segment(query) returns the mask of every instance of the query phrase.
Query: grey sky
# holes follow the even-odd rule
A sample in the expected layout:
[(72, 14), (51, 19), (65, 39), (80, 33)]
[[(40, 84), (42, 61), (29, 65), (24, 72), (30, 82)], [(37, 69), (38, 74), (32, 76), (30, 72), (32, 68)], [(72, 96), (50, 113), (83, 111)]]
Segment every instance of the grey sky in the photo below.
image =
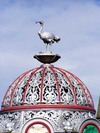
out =
[(0, 104), (2, 101), (5, 93), (11, 83), (20, 75), (26, 71), (41, 65), (37, 60), (33, 59), (34, 54), (44, 50), (44, 46), (43, 42), (39, 39), (38, 34), (39, 26), (34, 23), (39, 20), (43, 20), (45, 24), (44, 25), (44, 31), (49, 31), (60, 36), (62, 40), (58, 44), (54, 44), (52, 49), (53, 52), (61, 55), (61, 59), (56, 63), (54, 65), (62, 68), (71, 72), (77, 76), (85, 83), (92, 95), (95, 105), (96, 109), (97, 107), (98, 100), (100, 93), (100, 52), (100, 0), (50, 0), (52, 1), (44, 0), (0, 0), (0, 92), (1, 90), (0, 97)]

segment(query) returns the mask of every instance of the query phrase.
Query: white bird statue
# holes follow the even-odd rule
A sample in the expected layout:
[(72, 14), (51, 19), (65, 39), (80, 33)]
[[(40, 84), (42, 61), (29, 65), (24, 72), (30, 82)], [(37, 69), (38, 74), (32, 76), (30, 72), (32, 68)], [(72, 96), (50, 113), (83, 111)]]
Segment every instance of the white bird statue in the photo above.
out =
[(41, 26), (39, 31), (38, 34), (41, 40), (42, 38), (43, 41), (46, 45), (46, 52), (47, 50), (48, 44), (49, 46), (49, 53), (50, 51), (50, 46), (55, 42), (59, 42), (60, 41), (60, 37), (59, 36), (55, 36), (53, 33), (47, 32), (43, 32), (42, 29), (43, 31), (43, 26), (44, 22), (42, 21), (38, 21), (37, 23), (36, 21), (36, 25), (38, 22), (40, 25)]

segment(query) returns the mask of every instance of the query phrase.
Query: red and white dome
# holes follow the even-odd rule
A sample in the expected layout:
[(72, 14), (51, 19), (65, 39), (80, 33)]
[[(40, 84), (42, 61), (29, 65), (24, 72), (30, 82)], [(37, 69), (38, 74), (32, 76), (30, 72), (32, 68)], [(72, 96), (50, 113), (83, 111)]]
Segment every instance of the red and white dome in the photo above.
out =
[(95, 111), (93, 101), (90, 93), (89, 92), (89, 91), (85, 85), (78, 77), (71, 73), (67, 71), (60, 68), (55, 67), (49, 64), (45, 64), (37, 68), (31, 70), (24, 73), (15, 80), (8, 89), (4, 97), (2, 104), (2, 111), (7, 110), (31, 108), (67, 108), (89, 110)]

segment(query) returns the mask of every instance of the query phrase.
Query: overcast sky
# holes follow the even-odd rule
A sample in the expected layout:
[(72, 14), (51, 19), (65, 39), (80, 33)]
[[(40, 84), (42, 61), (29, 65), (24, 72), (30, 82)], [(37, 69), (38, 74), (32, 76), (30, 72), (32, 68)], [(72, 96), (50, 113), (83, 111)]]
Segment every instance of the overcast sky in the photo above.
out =
[(43, 41), (39, 39), (38, 32), (39, 28), (40, 28), (39, 24), (35, 24), (36, 21), (43, 20), (44, 22), (44, 31), (49, 31), (61, 37), (61, 42), (53, 44), (52, 52), (59, 54), (62, 58), (53, 65), (64, 69), (69, 71), (79, 77), (85, 84), (88, 88), (93, 97), (96, 110), (97, 108), (98, 101), (100, 94), (100, 0), (0, 0), (0, 104), (2, 101), (5, 93), (9, 86), (18, 76), (27, 71), (33, 68), (39, 67), (42, 64), (35, 59), (32, 59), (34, 55), (44, 50), (44, 46)]

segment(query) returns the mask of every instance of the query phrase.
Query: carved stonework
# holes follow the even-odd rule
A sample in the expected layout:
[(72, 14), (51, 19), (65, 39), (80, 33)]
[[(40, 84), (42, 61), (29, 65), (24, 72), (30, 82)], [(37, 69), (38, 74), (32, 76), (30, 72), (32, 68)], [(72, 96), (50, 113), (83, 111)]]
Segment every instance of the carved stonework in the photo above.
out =
[(69, 72), (59, 68), (57, 68), (51, 65), (45, 65), (36, 69), (30, 70), (30, 71), (23, 74), (16, 80), (13, 83), (9, 88), (4, 98), (4, 100), (2, 106), (3, 108), (7, 107), (23, 105), (31, 105), (40, 103), (51, 104), (60, 103), (68, 105), (79, 105), (86, 106), (94, 108), (93, 101), (91, 96), (86, 86), (74, 75), (70, 73)]
[(78, 127), (82, 121), (84, 121), (86, 119), (91, 118), (95, 118), (94, 113), (90, 112), (82, 111), (77, 111), (63, 110), (59, 109), (59, 110), (29, 110), (16, 112), (12, 112), (4, 113), (0, 115), (0, 132), (16, 131), (20, 131), (22, 127), (23, 127), (26, 122), (32, 119), (41, 118), (48, 121), (49, 122), (50, 122), (53, 127), (55, 132), (62, 132), (60, 131), (64, 132), (66, 130), (70, 130), (68, 129), (72, 130), (77, 131)]
[(85, 85), (78, 77), (71, 73), (61, 68), (56, 67), (50, 64), (55, 62), (61, 58), (58, 54), (53, 53), (51, 47), (53, 43), (58, 42), (60, 41), (60, 37), (50, 32), (46, 32), (42, 30), (44, 22), (42, 21), (37, 21), (39, 22), (35, 22), (40, 24), (40, 29), (38, 33), (40, 39), (44, 42), (45, 46), (45, 51), (41, 52), (40, 52), (33, 57), (42, 63), (43, 63), (41, 66), (34, 69), (28, 71), (24, 73), (15, 80), (9, 87), (4, 97), (1, 108), (0, 115), (0, 133), (71, 133), (73, 132), (78, 133), (82, 133), (84, 130), (85, 132), (84, 127), (89, 127), (89, 123), (91, 126), (91, 122), (97, 129), (99, 133), (100, 122), (95, 119), (95, 112), (93, 100), (90, 93), (88, 89)]
[(1, 114), (0, 117), (0, 132), (7, 132), (16, 131), (21, 127), (22, 123), (22, 112), (9, 112), (7, 113)]

